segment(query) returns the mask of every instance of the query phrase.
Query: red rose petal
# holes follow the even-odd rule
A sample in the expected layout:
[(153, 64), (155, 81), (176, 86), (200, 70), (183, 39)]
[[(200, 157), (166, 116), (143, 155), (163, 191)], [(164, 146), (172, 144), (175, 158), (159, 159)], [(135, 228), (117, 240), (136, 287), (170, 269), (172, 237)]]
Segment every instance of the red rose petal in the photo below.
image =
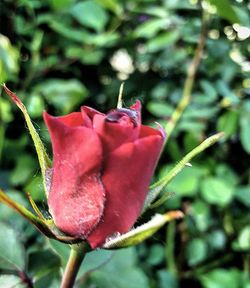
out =
[(86, 116), (87, 115), (92, 122), (93, 120), (93, 119), (96, 114), (101, 115), (106, 115), (90, 107), (86, 106), (82, 106), (81, 108), (81, 112), (83, 116), (84, 119)]
[(101, 139), (103, 145), (104, 153), (105, 157), (107, 153), (114, 150), (121, 145), (125, 144), (126, 143), (135, 141), (138, 138), (140, 126), (135, 127), (133, 123), (131, 121), (127, 122), (123, 121), (123, 123), (117, 123), (107, 122), (106, 120), (106, 116), (100, 115), (95, 115), (93, 121), (93, 126), (94, 130), (98, 133)]
[(106, 201), (104, 213), (102, 219), (97, 226), (91, 233), (88, 238), (88, 240), (92, 248), (100, 246), (104, 243), (106, 239), (116, 233), (125, 233), (132, 227), (139, 216), (147, 193), (151, 178), (153, 174), (164, 140), (162, 136), (156, 135), (151, 136), (140, 139), (132, 143), (128, 143), (121, 146), (109, 154), (106, 158), (104, 165), (102, 180), (106, 193)]
[(55, 118), (64, 124), (70, 127), (85, 126), (86, 126), (84, 122), (83, 118), (81, 114), (81, 112), (74, 112), (67, 115), (58, 117)]
[(102, 166), (103, 157), (102, 152), (102, 146), (98, 136), (94, 130), (82, 126), (72, 127), (66, 124), (78, 124), (78, 116), (74, 114), (71, 122), (68, 117), (65, 124), (65, 118), (53, 117), (44, 112), (44, 119), (49, 130), (52, 141), (53, 149), (53, 171), (51, 187), (48, 199), (49, 208), (55, 222), (59, 229), (72, 236), (85, 238), (100, 220), (103, 212), (105, 197), (105, 191), (100, 179), (100, 170)]
[(142, 138), (154, 135), (158, 135), (162, 137), (165, 137), (165, 134), (162, 133), (161, 130), (155, 129), (149, 126), (141, 125), (141, 128), (139, 138)]

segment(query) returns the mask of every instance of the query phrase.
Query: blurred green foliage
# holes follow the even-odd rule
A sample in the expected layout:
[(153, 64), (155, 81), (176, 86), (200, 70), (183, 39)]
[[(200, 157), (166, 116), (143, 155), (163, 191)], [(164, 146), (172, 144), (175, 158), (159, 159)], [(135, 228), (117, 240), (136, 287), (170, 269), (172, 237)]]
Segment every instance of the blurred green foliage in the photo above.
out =
[[(200, 1), (209, 18), (205, 50), (195, 80), (191, 102), (174, 130), (161, 159), (156, 178), (166, 173), (170, 167), (208, 136), (218, 131), (225, 131), (224, 141), (206, 151), (192, 162), (192, 167), (187, 167), (168, 185), (167, 190), (176, 194), (156, 211), (163, 212), (172, 209), (182, 209), (186, 215), (184, 220), (169, 225), (153, 238), (135, 248), (113, 252), (100, 250), (90, 253), (79, 275), (78, 286), (119, 288), (132, 287), (138, 288), (159, 287), (250, 288), (250, 171), (249, 167), (250, 157), (250, 70), (248, 57), (250, 50), (249, 42), (250, 32), (249, 3), (245, 0)], [(61, 0), (2, 0), (0, 4), (0, 82), (6, 82), (22, 99), (43, 139), (49, 148), (49, 138), (42, 119), (42, 111), (46, 108), (51, 114), (62, 115), (78, 109), (80, 105), (89, 105), (104, 112), (115, 107), (120, 83), (126, 79), (124, 100), (127, 107), (138, 97), (143, 103), (143, 123), (151, 123), (155, 120), (165, 125), (181, 97), (187, 69), (196, 48), (201, 26), (201, 9), (196, 0), (145, 0), (95, 0), (91, 1)], [(59, 288), (60, 267), (64, 266), (68, 251), (67, 246), (47, 240), (16, 214), (0, 204), (0, 287), (31, 287), (21, 279), (32, 279), (36, 288)], [(0, 185), (11, 197), (28, 206), (24, 193), (29, 191), (42, 209), (46, 209), (46, 201), (34, 149), (20, 113), (3, 92), (0, 99)]]

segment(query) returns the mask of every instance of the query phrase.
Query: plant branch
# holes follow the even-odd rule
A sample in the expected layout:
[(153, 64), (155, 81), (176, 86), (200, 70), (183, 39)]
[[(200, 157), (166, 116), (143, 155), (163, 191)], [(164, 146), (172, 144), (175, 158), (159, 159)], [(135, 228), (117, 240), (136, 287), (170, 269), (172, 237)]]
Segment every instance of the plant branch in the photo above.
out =
[(34, 288), (33, 282), (32, 281), (24, 271), (20, 271), (19, 274), (19, 276), (23, 284), (28, 288)]
[(223, 256), (222, 256), (217, 259), (205, 264), (201, 266), (196, 268), (192, 268), (191, 270), (184, 272), (180, 276), (180, 277), (187, 278), (191, 278), (195, 276), (197, 277), (204, 273), (211, 270), (216, 267), (220, 267), (224, 264), (231, 260), (232, 260), (233, 256), (232, 254), (227, 254)]
[(165, 251), (167, 263), (167, 269), (174, 275), (178, 274), (177, 273), (177, 266), (175, 260), (175, 237), (176, 227), (176, 223), (177, 222), (173, 221), (167, 226), (166, 233), (166, 246)]
[(168, 122), (165, 127), (165, 130), (168, 136), (166, 142), (169, 139), (176, 125), (183, 113), (186, 108), (189, 104), (191, 99), (191, 95), (197, 70), (202, 58), (207, 32), (207, 20), (208, 15), (202, 9), (202, 19), (201, 30), (198, 42), (197, 48), (196, 48), (194, 56), (189, 66), (188, 67), (186, 79), (184, 85), (182, 97), (170, 120)]
[(85, 243), (79, 243), (81, 244), (77, 244), (71, 245), (71, 250), (69, 258), (66, 267), (61, 284), (60, 288), (70, 288), (74, 287), (74, 285), (79, 269), (87, 251), (87, 244)]

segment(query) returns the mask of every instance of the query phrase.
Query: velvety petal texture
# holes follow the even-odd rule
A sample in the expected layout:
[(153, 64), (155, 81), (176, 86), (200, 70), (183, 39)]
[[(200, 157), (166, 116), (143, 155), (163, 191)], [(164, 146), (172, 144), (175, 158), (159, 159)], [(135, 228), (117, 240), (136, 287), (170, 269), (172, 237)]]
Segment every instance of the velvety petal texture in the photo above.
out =
[(101, 143), (97, 134), (94, 130), (83, 126), (78, 126), (79, 122), (73, 113), (73, 120), (69, 122), (69, 117), (53, 117), (44, 112), (44, 118), (51, 137), (53, 149), (53, 168), (51, 185), (48, 199), (48, 203), (50, 211), (58, 228), (69, 235), (79, 237), (85, 238), (94, 228), (100, 220), (103, 213), (105, 197), (105, 191), (101, 179), (101, 172), (103, 157)]
[(44, 118), (52, 140), (53, 152), (53, 167), (52, 180), (49, 195), (49, 209), (59, 229), (72, 236), (87, 239), (92, 248), (101, 247), (106, 239), (118, 233), (125, 233), (131, 229), (139, 216), (145, 200), (149, 185), (165, 139), (164, 133), (160, 130), (141, 125), (141, 105), (139, 101), (129, 108), (114, 109), (105, 115), (91, 108), (85, 106), (81, 108), (81, 112), (75, 112), (62, 117), (53, 117), (44, 112)]

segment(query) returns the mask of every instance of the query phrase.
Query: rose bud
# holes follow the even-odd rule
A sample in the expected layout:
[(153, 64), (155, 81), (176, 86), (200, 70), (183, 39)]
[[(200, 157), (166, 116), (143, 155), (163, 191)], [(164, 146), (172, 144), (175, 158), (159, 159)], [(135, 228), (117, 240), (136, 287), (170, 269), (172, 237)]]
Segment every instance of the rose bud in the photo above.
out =
[(104, 114), (83, 105), (81, 112), (74, 112), (66, 116), (56, 117), (51, 116), (45, 112), (44, 118), (52, 140), (53, 156), (53, 169), (48, 198), (49, 209), (58, 228), (68, 235), (88, 240), (92, 248), (100, 247), (107, 238), (118, 233), (126, 233), (131, 229), (139, 216), (145, 201), (151, 179), (164, 143), (165, 135), (161, 130), (154, 129), (148, 126), (141, 125), (141, 105), (138, 100), (130, 109), (120, 108)]

